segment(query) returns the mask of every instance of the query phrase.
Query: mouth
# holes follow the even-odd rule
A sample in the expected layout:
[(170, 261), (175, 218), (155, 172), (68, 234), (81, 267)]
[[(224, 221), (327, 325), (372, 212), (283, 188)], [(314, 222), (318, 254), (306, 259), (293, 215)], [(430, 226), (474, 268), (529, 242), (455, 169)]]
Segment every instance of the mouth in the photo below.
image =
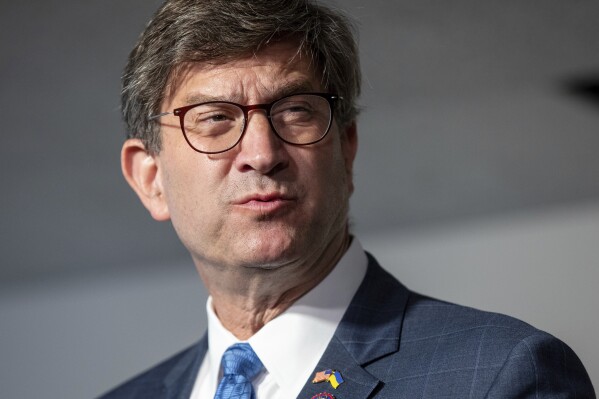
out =
[(233, 205), (238, 208), (252, 212), (258, 212), (262, 214), (273, 213), (291, 205), (294, 201), (293, 197), (279, 193), (263, 193), (258, 194), (253, 194), (245, 196), (233, 202)]

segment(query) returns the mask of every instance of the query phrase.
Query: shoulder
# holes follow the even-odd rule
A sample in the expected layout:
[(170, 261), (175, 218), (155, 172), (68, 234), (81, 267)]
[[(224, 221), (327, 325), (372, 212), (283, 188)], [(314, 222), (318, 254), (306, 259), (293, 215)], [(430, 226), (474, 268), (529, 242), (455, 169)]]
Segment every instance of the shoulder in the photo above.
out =
[(464, 342), (464, 337), (473, 337), (476, 342), (488, 340), (510, 343), (532, 335), (546, 334), (534, 327), (520, 320), (503, 314), (488, 312), (473, 308), (435, 299), (412, 292), (410, 292), (405, 314), (404, 327), (402, 337), (407, 341), (422, 340), (428, 337), (436, 339), (451, 339), (451, 337), (460, 337), (461, 342)]
[[(151, 368), (127, 381), (103, 395), (98, 399), (129, 399), (133, 398), (146, 399), (158, 397), (168, 397), (169, 386), (174, 382), (181, 381), (188, 385), (195, 379), (190, 377), (197, 373), (205, 352), (204, 344), (204, 339), (198, 343), (185, 349)], [(176, 389), (186, 389), (180, 386)]]
[(401, 378), (412, 378), (419, 374), (425, 377), (420, 381), (426, 386), (432, 387), (450, 382), (458, 397), (467, 394), (471, 397), (487, 397), (491, 398), (514, 397), (545, 397), (559, 393), (568, 394), (572, 397), (595, 397), (588, 375), (576, 354), (564, 343), (552, 335), (515, 318), (502, 314), (487, 312), (434, 299), (414, 293), (410, 293), (401, 335), (399, 364), (403, 364)]
[[(532, 396), (545, 397), (561, 393), (570, 393), (566, 397), (595, 397), (588, 375), (576, 354), (564, 343), (550, 334), (540, 330), (521, 320), (502, 314), (484, 311), (432, 298), (410, 291), (380, 267), (375, 260), (371, 259), (371, 295), (387, 298), (390, 305), (383, 305), (383, 301), (376, 301), (389, 311), (396, 310), (394, 318), (401, 321), (397, 352), (368, 366), (369, 371), (385, 381), (386, 391), (396, 394), (408, 388), (409, 394), (434, 397), (442, 393), (449, 397), (525, 397)], [(402, 308), (393, 305), (403, 303)]]
[(503, 314), (485, 311), (437, 299), (414, 292), (405, 287), (392, 275), (382, 268), (374, 258), (369, 254), (369, 265), (367, 274), (354, 302), (359, 304), (370, 303), (380, 309), (391, 313), (395, 312), (397, 318), (401, 318), (401, 341), (403, 346), (410, 345), (426, 346), (432, 343), (437, 347), (457, 339), (460, 344), (452, 347), (456, 349), (462, 348), (481, 347), (488, 343), (492, 342), (497, 348), (510, 348), (517, 343), (530, 337), (542, 337), (554, 339), (551, 335), (538, 329), (523, 321)]

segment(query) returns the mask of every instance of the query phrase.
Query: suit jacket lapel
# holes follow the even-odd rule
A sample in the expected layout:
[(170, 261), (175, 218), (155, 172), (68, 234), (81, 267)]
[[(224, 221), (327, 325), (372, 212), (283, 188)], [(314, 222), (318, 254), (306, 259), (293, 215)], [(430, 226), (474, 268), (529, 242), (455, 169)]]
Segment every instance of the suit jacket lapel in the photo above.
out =
[(328, 392), (334, 395), (338, 399), (358, 398), (363, 399), (368, 397), (378, 384), (379, 380), (373, 377), (358, 364), (344, 344), (335, 336), (329, 344), (324, 354), (314, 372), (329, 369), (333, 369), (340, 372), (344, 381), (336, 390), (330, 384), (326, 382), (315, 384), (311, 382), (313, 376), (312, 374), (297, 399), (310, 399), (315, 395), (322, 392)]
[(166, 375), (163, 382), (165, 395), (164, 398), (171, 399), (188, 399), (191, 395), (192, 390), (201, 364), (208, 348), (208, 342), (207, 333), (205, 333), (201, 340), (194, 346), (178, 361)]
[(368, 253), (369, 261), (367, 273), (318, 365), (314, 372), (329, 369), (337, 369), (345, 380), (336, 390), (328, 383), (311, 384), (312, 375), (309, 379), (297, 399), (309, 399), (318, 393), (326, 391), (334, 395), (336, 399), (364, 399), (369, 397), (380, 383), (379, 379), (371, 375), (364, 367), (377, 359), (399, 350), (399, 342), (404, 313), (409, 295), (409, 291), (391, 275), (382, 269), (376, 260)]

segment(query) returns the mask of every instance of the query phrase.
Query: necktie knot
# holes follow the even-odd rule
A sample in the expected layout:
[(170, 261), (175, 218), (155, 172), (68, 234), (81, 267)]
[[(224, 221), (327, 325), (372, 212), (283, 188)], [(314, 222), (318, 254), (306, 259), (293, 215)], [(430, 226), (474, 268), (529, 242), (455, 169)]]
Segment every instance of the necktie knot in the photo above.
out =
[(252, 380), (262, 369), (263, 365), (249, 344), (245, 343), (237, 343), (228, 348), (223, 355), (222, 359), (223, 371), (224, 375), (244, 375), (248, 380)]
[(223, 377), (217, 389), (215, 399), (222, 399), (237, 398), (244, 399), (253, 399), (255, 396), (251, 383), (252, 380), (259, 374), (263, 367), (261, 362), (249, 344), (245, 343), (237, 343), (228, 348), (223, 355), (221, 362), (223, 370)]

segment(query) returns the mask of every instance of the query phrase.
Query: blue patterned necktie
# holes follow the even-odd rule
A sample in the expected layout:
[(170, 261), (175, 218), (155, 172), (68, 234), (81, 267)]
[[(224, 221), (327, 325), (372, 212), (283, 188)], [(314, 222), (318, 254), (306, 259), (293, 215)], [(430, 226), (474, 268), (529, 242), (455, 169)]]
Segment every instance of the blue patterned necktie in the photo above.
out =
[(262, 370), (263, 366), (261, 362), (249, 344), (245, 343), (238, 343), (229, 347), (224, 353), (221, 362), (223, 369), (223, 377), (217, 389), (214, 399), (255, 399), (255, 394), (251, 382), (258, 374)]

